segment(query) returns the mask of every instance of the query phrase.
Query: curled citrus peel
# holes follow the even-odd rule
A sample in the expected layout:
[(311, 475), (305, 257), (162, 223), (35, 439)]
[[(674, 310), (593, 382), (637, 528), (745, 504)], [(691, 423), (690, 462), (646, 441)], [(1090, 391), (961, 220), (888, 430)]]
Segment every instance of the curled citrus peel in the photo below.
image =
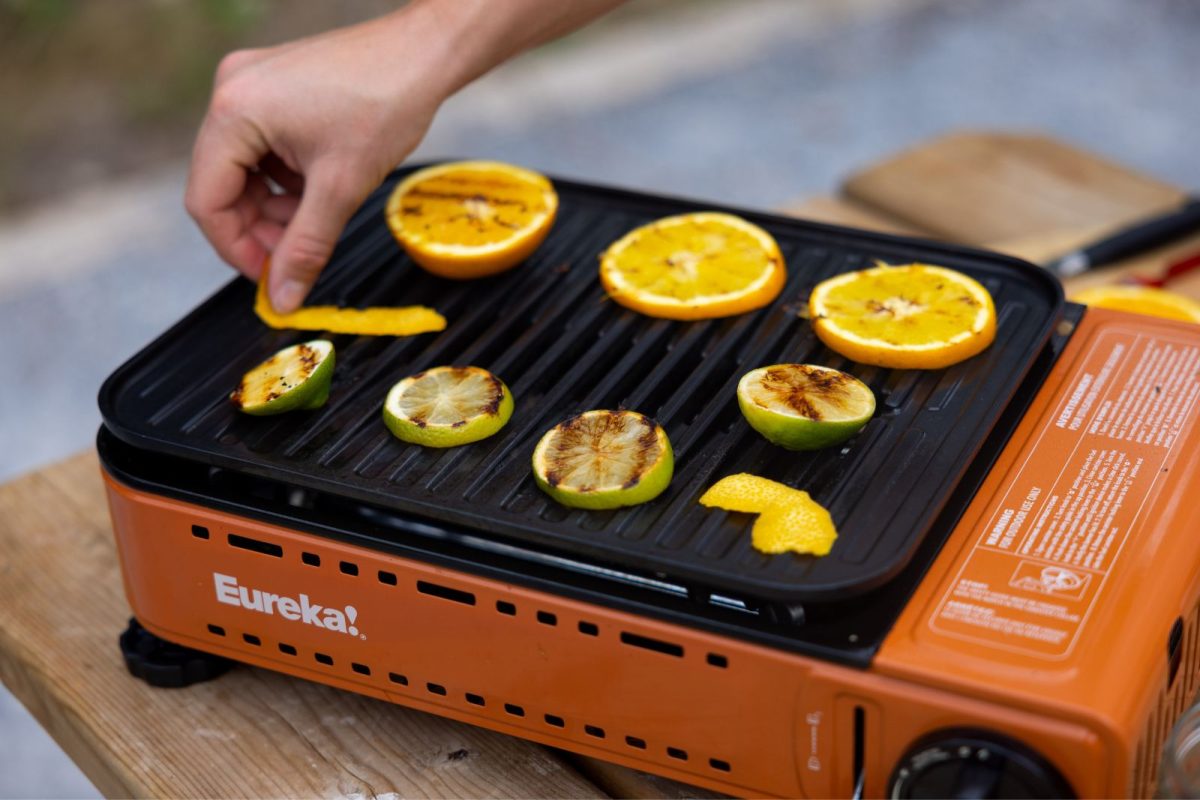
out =
[(265, 266), (257, 288), (254, 309), (261, 320), (271, 328), (320, 331), (349, 334), (385, 336), (405, 336), (445, 330), (446, 319), (433, 309), (424, 306), (382, 307), (360, 309), (331, 306), (307, 306), (285, 315), (274, 311), (267, 293), (268, 268)]
[(702, 505), (733, 511), (760, 514), (752, 529), (752, 547), (766, 554), (778, 554), (786, 552), (823, 556), (828, 554), (838, 533), (827, 510), (813, 500), (805, 491), (797, 490), (780, 483), (746, 473), (740, 473), (723, 478), (709, 488), (699, 500)]

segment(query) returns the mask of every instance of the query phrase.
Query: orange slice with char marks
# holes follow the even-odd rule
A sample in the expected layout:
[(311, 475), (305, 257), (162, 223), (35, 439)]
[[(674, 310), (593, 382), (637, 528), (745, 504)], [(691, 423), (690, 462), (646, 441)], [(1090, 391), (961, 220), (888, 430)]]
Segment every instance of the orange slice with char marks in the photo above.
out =
[(810, 297), (809, 310), (815, 333), (830, 349), (857, 362), (893, 368), (936, 369), (946, 367), (977, 354), (992, 344), (996, 329), (996, 313), (992, 297), (981, 284), (960, 272), (923, 263), (898, 266), (881, 265), (874, 268), (841, 274), (817, 284)]
[(559, 200), (550, 181), (541, 174), (512, 165), (489, 161), (464, 161), (438, 165), (415, 171), (400, 182), (390, 196), (385, 212), (387, 223), (395, 238), (415, 262), (433, 274), (454, 279), (478, 278), (508, 270), (528, 258), (543, 241), (555, 220)]

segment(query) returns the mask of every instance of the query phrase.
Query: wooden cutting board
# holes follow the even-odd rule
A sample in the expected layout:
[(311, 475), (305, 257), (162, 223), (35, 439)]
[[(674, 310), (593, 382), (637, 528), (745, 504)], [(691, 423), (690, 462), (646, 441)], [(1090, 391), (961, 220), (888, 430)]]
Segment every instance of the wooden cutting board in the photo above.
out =
[[(929, 141), (861, 170), (846, 180), (839, 198), (814, 198), (792, 205), (788, 210), (798, 216), (991, 248), (1041, 263), (1148, 216), (1181, 204), (1186, 192), (1109, 160), (1044, 135), (988, 132), (957, 132)], [(1200, 250), (1200, 233), (1171, 244), (1070, 280), (1067, 291), (1117, 281), (1130, 274), (1155, 275), (1172, 260)], [(1169, 288), (1200, 300), (1200, 272), (1173, 283)]]

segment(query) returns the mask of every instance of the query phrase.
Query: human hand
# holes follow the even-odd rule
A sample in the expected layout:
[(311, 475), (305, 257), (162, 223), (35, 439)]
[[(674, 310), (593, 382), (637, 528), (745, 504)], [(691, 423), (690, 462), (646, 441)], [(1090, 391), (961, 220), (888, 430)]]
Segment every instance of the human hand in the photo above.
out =
[(195, 143), (185, 199), (186, 207), (220, 257), (252, 279), (259, 280), (266, 255), (272, 258), (268, 289), (273, 307), (282, 314), (295, 310), (303, 301), (327, 261), (348, 218), (382, 179), (420, 143), (439, 105), (462, 86), (518, 52), (568, 32), (618, 5), (622, 0), (504, 0), (413, 0), (401, 10), (368, 22), (280, 46), (230, 53), (219, 65), (210, 106)]
[[(399, 12), (370, 22), (272, 48), (234, 52), (224, 58), (218, 69), (211, 104), (196, 140), (185, 199), (187, 209), (221, 257), (251, 279), (259, 279), (266, 255), (272, 254), (269, 293), (275, 309), (285, 313), (301, 305), (324, 265), (349, 217), (384, 177), (420, 143), (439, 104), (453, 88), (437, 38), (429, 36), (427, 19)], [(271, 191), (269, 178), (283, 193)]]

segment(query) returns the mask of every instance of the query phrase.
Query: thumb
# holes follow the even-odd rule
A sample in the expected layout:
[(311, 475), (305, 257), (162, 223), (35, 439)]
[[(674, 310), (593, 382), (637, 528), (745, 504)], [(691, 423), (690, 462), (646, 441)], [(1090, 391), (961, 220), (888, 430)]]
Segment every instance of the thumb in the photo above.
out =
[(272, 305), (278, 313), (289, 313), (301, 305), (332, 254), (335, 245), (349, 218), (365, 198), (369, 190), (364, 181), (358, 180), (354, 171), (330, 159), (315, 162), (306, 177), (300, 204), (273, 253), (268, 287)]

